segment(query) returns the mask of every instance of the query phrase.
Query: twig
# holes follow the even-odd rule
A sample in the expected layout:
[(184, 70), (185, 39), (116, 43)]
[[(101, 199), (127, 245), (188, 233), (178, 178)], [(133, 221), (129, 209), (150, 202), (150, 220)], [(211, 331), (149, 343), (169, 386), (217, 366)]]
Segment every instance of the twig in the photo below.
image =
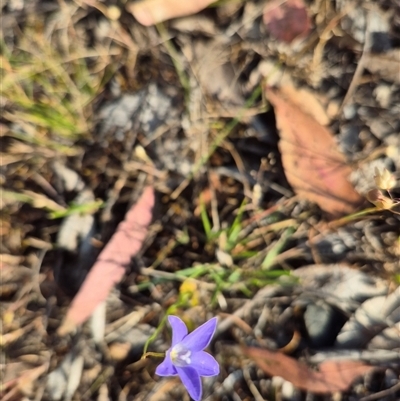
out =
[(261, 394), (253, 382), (250, 375), (248, 368), (243, 364), (242, 368), (243, 372), (243, 376), (253, 396), (255, 401), (265, 401)]
[(388, 389), (384, 390), (374, 394), (361, 398), (359, 401), (370, 401), (382, 399), (385, 397), (395, 393), (396, 392), (400, 390), (400, 383), (397, 383), (397, 384)]
[(371, 36), (369, 30), (369, 14), (366, 22), (365, 35), (364, 45), (362, 50), (362, 54), (360, 58), (355, 72), (347, 92), (339, 110), (338, 115), (342, 113), (344, 108), (349, 101), (353, 95), (359, 83), (361, 77), (364, 71), (367, 60), (370, 53), (371, 45)]

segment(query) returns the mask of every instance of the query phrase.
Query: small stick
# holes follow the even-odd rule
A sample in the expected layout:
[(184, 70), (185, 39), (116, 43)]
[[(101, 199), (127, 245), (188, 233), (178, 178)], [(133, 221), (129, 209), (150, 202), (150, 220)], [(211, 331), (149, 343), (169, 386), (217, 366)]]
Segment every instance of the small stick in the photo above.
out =
[(368, 62), (368, 57), (370, 53), (371, 45), (371, 38), (369, 30), (369, 14), (366, 22), (365, 35), (364, 45), (362, 50), (362, 54), (360, 58), (355, 72), (347, 92), (339, 110), (338, 115), (342, 113), (344, 108), (349, 101), (353, 95), (359, 83), (361, 77), (364, 71), (367, 60)]

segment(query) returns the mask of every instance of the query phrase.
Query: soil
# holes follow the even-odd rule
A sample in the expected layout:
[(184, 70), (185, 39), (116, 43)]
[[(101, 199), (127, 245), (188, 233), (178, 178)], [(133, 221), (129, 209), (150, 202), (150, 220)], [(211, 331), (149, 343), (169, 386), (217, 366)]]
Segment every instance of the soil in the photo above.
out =
[[(396, 400), (400, 398), (400, 3), (395, 0), (359, 1), (289, 0), (278, 3), (278, 17), (261, 1), (220, 1), (198, 13), (144, 28), (134, 17), (125, 2), (6, 0), (2, 5), (1, 106), (1, 252), (2, 375), (0, 393), (3, 400), (91, 400), (134, 401), (190, 400), (178, 377), (158, 377), (154, 372), (160, 360), (143, 352), (165, 353), (172, 339), (165, 317), (170, 314), (181, 317), (191, 331), (215, 315), (220, 320), (209, 350), (220, 365), (220, 375), (203, 379), (203, 400), (267, 400)], [(123, 272), (117, 283), (104, 280), (107, 296), (88, 321), (63, 334), (60, 330), (73, 300), (130, 209), (141, 202), (147, 187), (155, 194), (154, 208), (145, 203), (133, 218), (152, 213), (143, 240), (122, 247), (131, 262), (117, 266)], [(289, 156), (283, 140), (288, 129), (296, 130), (324, 154), (327, 148), (339, 153), (349, 175), (347, 195), (340, 194), (343, 209), (333, 207), (326, 190), (327, 177), (314, 181), (320, 167), (311, 161), (317, 171), (299, 172), (300, 180), (323, 196), (321, 202), (300, 189), (290, 176), (308, 152), (291, 143)], [(280, 112), (267, 87), (308, 118), (292, 120), (289, 105)], [(329, 130), (329, 146), (321, 139), (319, 128)], [(292, 14), (281, 23), (279, 17), (287, 6)], [(315, 132), (299, 122), (314, 119)], [(88, 301), (96, 290), (84, 294)], [(340, 174), (334, 180), (348, 179)]]

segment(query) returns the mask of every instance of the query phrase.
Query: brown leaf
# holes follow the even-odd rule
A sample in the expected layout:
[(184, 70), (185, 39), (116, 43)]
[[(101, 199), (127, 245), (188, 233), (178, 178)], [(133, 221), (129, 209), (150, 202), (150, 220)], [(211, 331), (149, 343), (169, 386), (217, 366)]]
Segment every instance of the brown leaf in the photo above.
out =
[(215, 1), (216, 0), (184, 0), (186, 1), (178, 0), (146, 0), (128, 4), (127, 8), (142, 25), (150, 26), (170, 19), (194, 14), (202, 10)]
[(309, 88), (297, 88), (293, 85), (289, 84), (284, 84), (279, 87), (281, 93), (296, 106), (306, 110), (317, 122), (324, 126), (329, 125), (330, 119), (322, 104), (321, 100), (316, 93), (312, 92)]
[(303, 0), (289, 0), (285, 1), (279, 0), (275, 0), (268, 3), (264, 9), (263, 16), (263, 20), (268, 31), (277, 39), (287, 43), (290, 43), (298, 37), (303, 37), (307, 35), (311, 28), (311, 23)]
[(346, 163), (343, 154), (337, 149), (335, 139), (328, 129), (318, 123), (315, 119), (288, 100), (278, 91), (267, 87), (266, 92), (268, 99), (274, 107), (280, 138), (279, 146), (282, 158), (282, 162), (287, 179), (294, 191), (302, 197), (318, 204), (320, 208), (334, 217), (354, 212), (363, 200), (347, 179), (352, 170)]
[(346, 361), (342, 360), (338, 361), (327, 361), (320, 364), (318, 371), (310, 369), (305, 364), (298, 361), (281, 353), (258, 348), (248, 347), (243, 349), (244, 354), (253, 359), (258, 366), (266, 373), (272, 376), (279, 376), (290, 382), (296, 387), (300, 389), (317, 393), (329, 393), (337, 391), (346, 391), (354, 380), (374, 368), (357, 361)]
[(138, 201), (127, 213), (124, 220), (119, 225), (115, 233), (103, 250), (87, 276), (79, 291), (73, 300), (63, 322), (58, 331), (59, 335), (64, 335), (70, 332), (78, 325), (83, 323), (92, 313), (99, 304), (106, 299), (113, 286), (120, 281), (125, 272), (125, 268), (130, 262), (131, 258), (139, 251), (147, 233), (147, 229), (152, 219), (152, 209), (154, 205), (154, 192), (151, 187), (147, 187)]

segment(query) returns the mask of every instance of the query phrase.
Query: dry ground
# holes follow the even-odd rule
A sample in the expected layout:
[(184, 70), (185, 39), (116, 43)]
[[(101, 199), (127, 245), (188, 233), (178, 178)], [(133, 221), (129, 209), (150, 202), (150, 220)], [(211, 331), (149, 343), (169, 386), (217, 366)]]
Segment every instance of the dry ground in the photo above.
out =
[[(1, 208), (1, 281), (2, 349), (0, 394), (3, 400), (190, 400), (178, 378), (158, 378), (154, 373), (159, 359), (142, 357), (144, 351), (165, 352), (171, 339), (164, 318), (169, 314), (179, 315), (192, 330), (213, 316), (219, 316), (218, 330), (209, 350), (221, 365), (221, 375), (204, 380), (204, 400), (398, 400), (400, 396), (400, 219), (398, 203), (400, 192), (400, 5), (398, 1), (287, 1), (309, 16), (309, 23), (297, 17), (281, 26), (269, 23), (264, 1), (220, 1), (200, 13), (145, 28), (135, 20), (125, 2), (6, 0), (1, 6)], [(90, 320), (66, 334), (59, 330), (73, 299), (89, 271), (129, 209), (139, 201), (146, 187), (155, 190), (154, 209), (146, 200), (133, 219), (140, 220), (142, 214), (153, 213), (138, 252), (134, 241), (121, 247), (132, 261), (122, 266), (121, 278), (114, 287), (105, 275), (101, 285), (113, 287), (105, 303), (99, 306)], [(332, 152), (341, 152), (352, 181), (338, 196), (335, 191), (344, 174), (322, 173)], [(288, 132), (298, 132), (304, 142), (288, 139)], [(321, 140), (323, 127), (330, 129), (326, 140)], [(393, 174), (378, 179), (385, 168)]]

